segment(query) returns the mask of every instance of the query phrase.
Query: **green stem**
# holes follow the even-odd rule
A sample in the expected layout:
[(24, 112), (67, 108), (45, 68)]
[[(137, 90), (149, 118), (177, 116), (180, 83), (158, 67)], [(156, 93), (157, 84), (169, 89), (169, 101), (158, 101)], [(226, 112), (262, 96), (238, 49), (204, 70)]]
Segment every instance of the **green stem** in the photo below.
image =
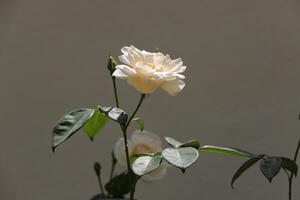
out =
[(100, 192), (105, 196), (105, 193), (104, 188), (102, 183), (101, 174), (101, 165), (97, 162), (95, 162), (94, 165), (94, 170), (96, 174), (98, 182), (100, 188)]
[(294, 157), (293, 161), (296, 162), (297, 160), (298, 155), (300, 147), (300, 138), (298, 142), (298, 143), (295, 154), (294, 153)]
[(133, 200), (134, 198), (135, 191), (136, 185), (138, 180), (136, 180), (132, 187), (130, 194), (130, 200)]
[(126, 158), (128, 173), (131, 171), (130, 164), (129, 148), (128, 147), (127, 131), (127, 129), (123, 126), (122, 125), (122, 130), (124, 139), (125, 147)]
[[(141, 97), (139, 102), (136, 108), (131, 116), (128, 121), (126, 125), (122, 126), (121, 124), (121, 127), (122, 131), (125, 145), (125, 149), (127, 165), (128, 173), (131, 173), (130, 160), (128, 144), (127, 131), (128, 128), (132, 120), (139, 109), (142, 103), (145, 98), (145, 94), (141, 94)], [(117, 90), (116, 81), (115, 77), (112, 77), (114, 92), (116, 107), (119, 107), (119, 103)], [(130, 200), (133, 200), (135, 191), (135, 185), (136, 185), (135, 183), (131, 191), (130, 192)], [(111, 179), (113, 175), (114, 166), (113, 164), (111, 174)], [(132, 179), (131, 181), (133, 181)]]
[(115, 166), (117, 162), (117, 161), (114, 155), (114, 152), (112, 152), (112, 163), (110, 175), (110, 180), (112, 180), (115, 168)]
[[(289, 177), (289, 190), (288, 194), (289, 196), (289, 200), (292, 200), (292, 186), (294, 173), (292, 172)], [(300, 147), (300, 138), (298, 142), (298, 143), (294, 156), (293, 161), (296, 163)]]
[(289, 194), (289, 200), (292, 200), (292, 179), (290, 175), (289, 182), (289, 191), (288, 196)]
[(105, 196), (105, 192), (104, 189), (101, 178), (99, 175), (98, 180), (98, 181), (101, 193)]
[[(123, 136), (124, 137), (125, 149), (127, 163), (128, 173), (132, 173), (130, 165), (130, 160), (128, 147), (127, 130), (132, 120), (136, 114), (140, 107), (142, 103), (145, 98), (145, 94), (141, 94), (141, 97), (139, 102), (136, 108), (125, 126), (122, 126)], [(132, 200), (134, 199), (135, 187), (136, 184), (134, 184), (130, 192), (130, 200)], [(131, 179), (130, 182), (133, 182), (132, 178), (130, 175)]]
[(116, 107), (119, 107), (119, 103), (117, 89), (116, 82), (116, 78), (114, 77), (112, 77), (114, 92), (115, 99), (116, 105)]
[(129, 126), (132, 120), (135, 116), (135, 115), (139, 109), (142, 103), (145, 98), (146, 95), (145, 94), (141, 94), (141, 97), (139, 102), (136, 108), (128, 121), (125, 127), (126, 131)]
[(130, 162), (128, 146), (127, 131), (128, 128), (132, 120), (139, 109), (145, 97), (145, 94), (141, 94), (141, 97), (139, 102), (136, 108), (131, 116), (128, 121), (127, 124), (121, 127), (122, 128), (125, 145), (125, 148), (127, 164), (128, 171), (129, 173), (131, 169), (130, 166)]

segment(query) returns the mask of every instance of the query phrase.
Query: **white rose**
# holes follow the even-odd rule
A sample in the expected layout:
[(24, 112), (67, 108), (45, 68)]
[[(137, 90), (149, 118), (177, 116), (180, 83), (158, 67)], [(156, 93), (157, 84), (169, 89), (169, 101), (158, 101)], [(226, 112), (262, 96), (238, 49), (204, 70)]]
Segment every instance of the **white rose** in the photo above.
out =
[(181, 58), (176, 59), (172, 60), (169, 55), (165, 55), (159, 52), (157, 53), (152, 53), (142, 50), (142, 51), (138, 49), (133, 46), (127, 47), (126, 46), (121, 49), (123, 55), (119, 56), (119, 59), (123, 64), (116, 66), (116, 70), (114, 71), (113, 76), (123, 79), (127, 79), (128, 83), (135, 87), (138, 91), (142, 93), (147, 94), (154, 92), (157, 88), (161, 88), (169, 94), (174, 95), (178, 94), (185, 86), (185, 82), (182, 80), (186, 78), (182, 73), (186, 70), (186, 66), (183, 65)]
[[(162, 143), (160, 138), (156, 134), (143, 130), (144, 131), (136, 130), (132, 135), (130, 140), (128, 141), (129, 155), (130, 156), (137, 154), (144, 153), (152, 153), (161, 152), (162, 150)], [(119, 164), (126, 166), (127, 164), (126, 159), (125, 146), (124, 139), (120, 138), (115, 145), (114, 154)], [(146, 182), (149, 182), (161, 179), (166, 173), (167, 171), (167, 165), (163, 163), (162, 165), (153, 171), (143, 176), (142, 177), (141, 179)]]

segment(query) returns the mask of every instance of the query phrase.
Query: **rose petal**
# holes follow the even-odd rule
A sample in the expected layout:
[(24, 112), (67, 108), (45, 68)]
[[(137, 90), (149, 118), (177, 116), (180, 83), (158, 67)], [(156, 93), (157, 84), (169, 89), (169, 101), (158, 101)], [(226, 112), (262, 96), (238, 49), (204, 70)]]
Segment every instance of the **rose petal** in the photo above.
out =
[[(161, 81), (159, 80), (155, 80), (155, 79), (150, 77), (134, 76), (129, 76), (127, 80), (127, 82), (131, 85), (137, 90), (141, 93), (145, 94), (149, 94), (153, 92), (161, 85)], [(140, 73), (139, 75), (141, 75)]]
[(120, 57), (119, 55), (119, 60), (124, 64), (131, 66), (135, 64), (134, 63), (132, 57), (128, 55), (121, 55)]
[(126, 65), (118, 65), (117, 64), (116, 69), (122, 70), (121, 71), (128, 76), (131, 76), (136, 74), (136, 71), (132, 68)]
[(135, 68), (137, 72), (139, 72), (145, 74), (154, 73), (155, 71), (156, 70), (146, 65), (141, 61), (140, 61), (136, 63), (136, 68)]
[(125, 79), (129, 77), (120, 70), (121, 69), (117, 69), (113, 72), (112, 76), (114, 76), (121, 79)]
[(173, 60), (170, 62), (174, 65), (179, 65), (177, 64), (182, 63), (182, 59), (180, 58), (178, 58)]
[(121, 52), (126, 55), (129, 54), (130, 50), (130, 47), (126, 46), (125, 46), (121, 48)]
[(175, 79), (175, 80), (167, 82), (161, 86), (161, 89), (165, 90), (167, 93), (173, 96), (179, 93), (185, 86), (185, 82), (181, 80), (177, 79)]
[(185, 79), (185, 76), (181, 74), (185, 71), (187, 67), (183, 65), (182, 59), (179, 58), (172, 60), (168, 54), (165, 55), (160, 52), (154, 53), (148, 52), (144, 50), (140, 50), (133, 46), (126, 46), (121, 49), (123, 55), (119, 56), (119, 60), (126, 65), (119, 65), (115, 67), (121, 71), (115, 71), (114, 75), (119, 78), (127, 79), (127, 82), (140, 92), (140, 93), (149, 94), (155, 91), (159, 87), (168, 92), (169, 94), (174, 95), (181, 91), (184, 88), (185, 84), (183, 81), (178, 81), (181, 79)]
[[(136, 152), (135, 153), (153, 153), (160, 152), (162, 149), (162, 144), (161, 140), (159, 136), (155, 134), (145, 130), (141, 131), (142, 130), (137, 130), (132, 134), (131, 138), (132, 148), (133, 151), (136, 151), (141, 150), (139, 151), (141, 152)], [(136, 149), (138, 144), (139, 145), (141, 146), (137, 147), (140, 149)], [(143, 148), (142, 149), (143, 145), (148, 148)], [(141, 151), (144, 151), (144, 152), (142, 152)], [(148, 149), (149, 147), (149, 151)], [(145, 151), (148, 151), (146, 152)]]

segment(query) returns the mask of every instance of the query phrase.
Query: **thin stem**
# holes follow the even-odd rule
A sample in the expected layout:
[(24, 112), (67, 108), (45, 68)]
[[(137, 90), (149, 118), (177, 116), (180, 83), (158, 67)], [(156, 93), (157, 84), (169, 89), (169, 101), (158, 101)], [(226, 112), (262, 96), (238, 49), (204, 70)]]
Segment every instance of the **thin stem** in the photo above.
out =
[[(126, 158), (127, 164), (128, 173), (131, 173), (130, 161), (128, 145), (127, 133), (127, 129), (129, 126), (132, 120), (139, 109), (145, 97), (145, 94), (141, 94), (141, 97), (139, 102), (136, 108), (131, 116), (128, 121), (127, 124), (123, 125), (120, 126), (122, 130), (124, 139), (125, 147)], [(113, 86), (114, 90), (115, 101), (116, 103), (116, 107), (119, 107), (119, 101), (118, 97), (116, 81), (115, 77), (112, 77)], [(130, 200), (133, 200), (134, 198), (135, 189), (136, 183), (133, 186), (133, 187), (130, 192)], [(110, 179), (112, 179), (115, 166), (114, 165), (114, 160), (113, 162), (110, 177)], [(101, 179), (97, 179), (99, 180), (99, 186), (103, 188), (102, 184)], [(131, 176), (130, 180), (131, 182), (133, 181)]]
[(131, 171), (130, 164), (129, 152), (128, 145), (127, 133), (127, 129), (123, 126), (122, 125), (122, 130), (124, 139), (125, 147), (126, 158), (127, 164), (128, 173)]
[(141, 94), (141, 97), (139, 102), (136, 108), (128, 121), (125, 127), (126, 130), (129, 126), (132, 120), (135, 116), (135, 115), (139, 109), (142, 103), (145, 98), (146, 95), (145, 94)]
[[(124, 141), (125, 145), (125, 150), (127, 163), (128, 173), (132, 173), (130, 165), (130, 160), (128, 147), (127, 130), (132, 120), (136, 114), (140, 107), (142, 103), (145, 98), (145, 94), (141, 94), (141, 97), (139, 102), (136, 108), (131, 116), (128, 121), (126, 125), (121, 127), (123, 132)], [(136, 183), (135, 183), (132, 188), (130, 192), (130, 200), (132, 200), (134, 199), (135, 187)], [(132, 182), (133, 181), (131, 175), (130, 178), (130, 182)]]
[[(289, 190), (288, 194), (289, 196), (289, 200), (292, 200), (292, 186), (294, 173), (292, 171), (289, 177)], [(298, 142), (298, 143), (294, 156), (293, 161), (296, 163), (300, 147), (300, 138)]]
[(134, 198), (135, 191), (136, 185), (138, 180), (136, 180), (132, 187), (130, 194), (130, 200), (133, 200)]
[(101, 167), (100, 163), (96, 162), (94, 164), (94, 170), (96, 174), (98, 182), (100, 188), (100, 192), (105, 196), (105, 192), (103, 186), (101, 178)]
[(289, 190), (288, 194), (289, 196), (289, 200), (292, 200), (292, 178), (289, 178)]
[(295, 152), (293, 161), (296, 162), (297, 160), (298, 155), (300, 147), (300, 139), (299, 139), (297, 147)]
[(104, 189), (101, 178), (102, 177), (98, 176), (98, 181), (101, 193), (104, 195), (105, 195)]
[(114, 92), (115, 99), (116, 105), (116, 107), (119, 107), (119, 103), (117, 89), (116, 82), (116, 78), (114, 77), (112, 77)]
[(112, 163), (110, 175), (110, 180), (112, 180), (115, 168), (115, 166), (117, 162), (117, 161), (114, 155), (114, 152), (112, 152), (111, 156), (112, 154)]

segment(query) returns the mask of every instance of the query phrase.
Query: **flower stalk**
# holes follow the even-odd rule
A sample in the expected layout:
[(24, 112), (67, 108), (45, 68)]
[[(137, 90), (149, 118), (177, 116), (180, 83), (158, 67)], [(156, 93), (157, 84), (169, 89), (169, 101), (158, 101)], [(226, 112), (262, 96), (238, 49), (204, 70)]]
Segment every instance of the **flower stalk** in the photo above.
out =
[(97, 177), (98, 182), (101, 194), (103, 194), (105, 197), (105, 193), (104, 188), (102, 183), (101, 174), (101, 167), (100, 163), (96, 162), (94, 164), (94, 170)]
[(111, 155), (112, 155), (112, 163), (110, 175), (110, 180), (112, 180), (114, 173), (115, 168), (117, 161), (115, 157), (113, 151)]
[[(141, 94), (141, 97), (139, 102), (136, 108), (125, 126), (122, 126), (123, 135), (125, 144), (125, 149), (127, 165), (128, 173), (132, 173), (132, 171), (130, 165), (130, 159), (128, 146), (127, 131), (128, 128), (132, 120), (135, 116), (139, 109), (142, 103), (145, 98), (145, 94)], [(135, 188), (136, 184), (135, 182), (130, 192), (130, 200), (133, 200), (134, 198)], [(130, 175), (131, 180), (130, 181), (132, 184), (133, 180), (131, 176)]]
[(119, 107), (119, 103), (117, 90), (116, 81), (115, 77), (112, 77), (113, 86), (114, 90), (114, 95), (115, 97), (116, 107), (120, 108)]
[(132, 120), (135, 116), (140, 107), (142, 103), (145, 98), (146, 94), (141, 94), (141, 97), (139, 102), (136, 108), (128, 121), (125, 127), (126, 129), (126, 131), (129, 126)]
[[(129, 119), (125, 125), (122, 125), (120, 126), (122, 131), (125, 145), (125, 150), (127, 167), (128, 173), (132, 173), (132, 171), (130, 165), (130, 160), (128, 144), (127, 131), (128, 128), (132, 120), (135, 116), (141, 106), (143, 101), (145, 98), (146, 94), (141, 94), (140, 100), (139, 101), (134, 111)], [(116, 107), (119, 107), (119, 102), (117, 90), (116, 80), (114, 76), (112, 76), (112, 80), (113, 84)], [(133, 200), (134, 198), (135, 189), (136, 183), (134, 183), (132, 188), (130, 192), (130, 200)], [(112, 179), (113, 167), (114, 169), (114, 164), (113, 164), (111, 173), (111, 177)], [(132, 176), (130, 182), (132, 182), (133, 181)]]
[[(293, 178), (294, 174), (292, 171), (291, 173), (288, 177), (289, 179), (288, 183), (289, 181), (289, 190), (288, 194), (289, 196), (289, 200), (292, 200), (292, 190)], [(293, 161), (296, 163), (300, 147), (300, 138), (298, 142), (298, 143), (294, 156)]]

